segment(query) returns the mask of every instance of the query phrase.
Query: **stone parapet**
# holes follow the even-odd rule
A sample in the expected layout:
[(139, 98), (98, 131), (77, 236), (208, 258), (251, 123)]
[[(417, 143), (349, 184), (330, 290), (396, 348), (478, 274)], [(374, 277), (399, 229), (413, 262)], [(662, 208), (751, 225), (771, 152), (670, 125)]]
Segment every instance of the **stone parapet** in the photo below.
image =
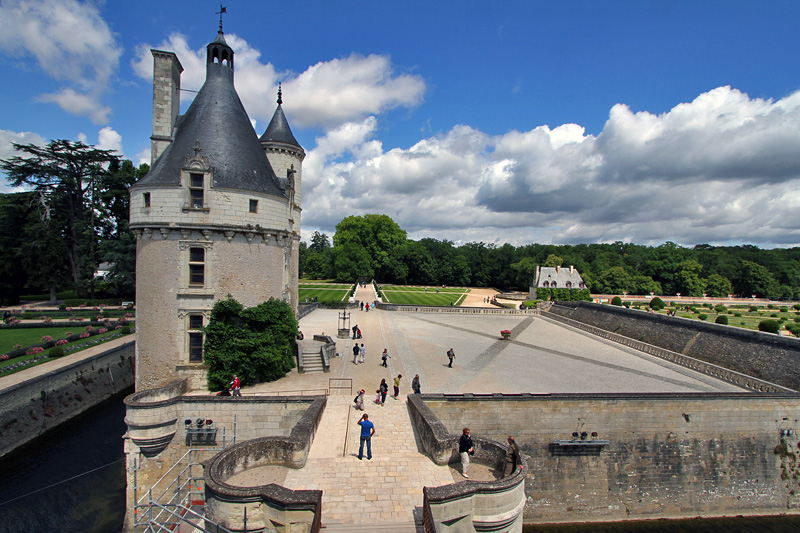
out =
[(278, 465), (291, 468), (302, 468), (305, 464), (312, 441), (326, 404), (326, 398), (317, 398), (304, 413), (287, 437), (263, 437), (242, 442), (226, 449), (204, 463), (204, 476), (206, 492), (206, 516), (211, 520), (233, 531), (245, 531), (243, 516), (248, 516), (247, 531), (260, 530), (264, 528), (278, 528), (282, 531), (316, 531), (320, 526), (322, 490), (291, 490), (275, 484), (252, 487), (240, 487), (227, 484), (228, 479), (248, 469), (269, 465)]
[[(762, 394), (744, 393), (530, 394), (425, 394), (420, 397), (447, 433), (455, 433), (466, 425), (472, 430), (473, 440), (482, 437), (499, 441), (512, 434), (527, 459), (525, 523), (601, 521), (797, 512), (800, 507), (800, 469), (795, 460), (800, 424), (800, 394)], [(555, 441), (570, 441), (573, 432), (598, 432), (598, 446), (554, 446)]]
[[(522, 532), (522, 513), (525, 502), (524, 484), (527, 472), (526, 458), (520, 457), (520, 467), (511, 476), (495, 481), (487, 482), (469, 480), (437, 487), (424, 487), (423, 513), (426, 531), (430, 533), (449, 531), (457, 532), (484, 531)], [(414, 394), (408, 397), (409, 411), (418, 437), (424, 451), (437, 464), (442, 465), (459, 462), (458, 448), (460, 433), (449, 432), (427, 405), (424, 396)], [(475, 453), (471, 461), (502, 470), (507, 447), (494, 440), (481, 437), (472, 437)]]
[(794, 390), (800, 389), (800, 339), (783, 337), (778, 335), (718, 324), (628, 309), (616, 306), (596, 304), (589, 302), (559, 302), (550, 308), (549, 314), (564, 317), (677, 353), (681, 354)]
[(440, 313), (463, 314), (480, 314), (503, 315), (537, 315), (541, 313), (538, 309), (530, 309), (522, 310), (503, 307), (499, 308), (465, 307), (455, 306), (436, 306), (410, 305), (386, 303), (375, 301), (374, 306), (379, 309), (389, 311), (424, 313)]

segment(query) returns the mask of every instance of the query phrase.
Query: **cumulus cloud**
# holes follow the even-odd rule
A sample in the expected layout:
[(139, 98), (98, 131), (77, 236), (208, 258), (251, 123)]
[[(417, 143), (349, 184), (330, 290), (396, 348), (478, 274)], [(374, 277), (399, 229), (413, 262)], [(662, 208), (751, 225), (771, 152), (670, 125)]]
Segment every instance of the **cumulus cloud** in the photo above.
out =
[[(0, 130), (0, 160), (6, 160), (14, 156), (25, 156), (14, 149), (12, 143), (21, 144), (29, 144), (42, 145), (46, 144), (47, 140), (35, 133), (29, 132), (15, 132), (7, 130)], [(12, 188), (10, 188), (5, 180), (5, 174), (0, 172), (0, 193), (12, 192)]]
[(96, 147), (105, 150), (112, 150), (120, 155), (123, 153), (122, 146), (122, 139), (121, 135), (110, 127), (103, 127), (98, 133), (98, 141)]
[(310, 151), (304, 167), (304, 227), (330, 231), (345, 214), (384, 213), (390, 215), (416, 239), (427, 235), (462, 242), (472, 241), (525, 243), (532, 242), (574, 243), (624, 241), (654, 245), (669, 240), (683, 244), (747, 242), (786, 246), (800, 243), (800, 91), (776, 101), (756, 98), (729, 87), (718, 87), (660, 115), (633, 111), (621, 103), (613, 107), (601, 134), (588, 136), (580, 125), (543, 126), (493, 137), (463, 124), (443, 134), (424, 139), (407, 149), (384, 150), (374, 138), (375, 122), (348, 123), (317, 139), (317, 146)]
[(110, 109), (100, 104), (100, 98), (107, 88), (111, 77), (117, 68), (121, 49), (116, 43), (113, 34), (93, 3), (82, 3), (75, 0), (6, 0), (0, 6), (0, 26), (4, 27), (0, 35), (0, 43), (6, 51), (21, 57), (30, 56), (35, 58), (37, 63), (45, 74), (69, 85), (54, 93), (40, 96), (40, 100), (55, 103), (67, 112), (88, 117), (95, 123), (100, 124), (107, 122)]
[[(266, 125), (275, 111), (278, 83), (283, 82), (284, 109), (292, 118), (292, 125), (299, 128), (314, 127), (330, 129), (399, 107), (413, 107), (421, 103), (426, 87), (422, 78), (415, 75), (395, 73), (389, 57), (375, 54), (366, 56), (356, 54), (315, 64), (299, 74), (277, 71), (271, 63), (261, 63), (261, 53), (235, 34), (227, 34), (224, 39), (234, 49), (235, 81), (236, 89), (250, 117)], [(174, 33), (156, 46), (145, 44), (139, 45), (132, 66), (137, 75), (146, 80), (152, 80), (152, 63), (151, 48), (175, 52), (184, 68), (180, 86), (197, 91), (205, 79), (206, 43), (195, 49), (190, 47), (184, 35)]]

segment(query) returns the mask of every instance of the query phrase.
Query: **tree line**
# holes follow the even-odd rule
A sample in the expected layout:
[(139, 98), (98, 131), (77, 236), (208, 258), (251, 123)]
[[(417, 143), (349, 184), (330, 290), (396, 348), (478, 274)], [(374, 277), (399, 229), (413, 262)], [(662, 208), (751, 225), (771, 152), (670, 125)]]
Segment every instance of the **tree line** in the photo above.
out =
[[(300, 242), (300, 276), (351, 283), (355, 279), (365, 277), (384, 283), (493, 287), (503, 290), (527, 291), (537, 266), (576, 266), (592, 293), (644, 295), (724, 296), (731, 295), (800, 299), (800, 248), (764, 250), (752, 245), (683, 247), (669, 241), (656, 247), (627, 243), (563, 245), (535, 244), (521, 245), (471, 242), (457, 246), (451, 241), (426, 238), (415, 241), (387, 215), (347, 216), (338, 223), (332, 239), (324, 233), (314, 232), (309, 243)], [(13, 144), (20, 155), (0, 162), (9, 186), (25, 188), (25, 192), (0, 195), (0, 304), (16, 303), (21, 294), (48, 292), (54, 300), (57, 291), (72, 290), (81, 298), (110, 297), (132, 298), (135, 292), (135, 240), (129, 229), (129, 187), (150, 170), (146, 163), (138, 167), (110, 152), (77, 142), (56, 139), (44, 146)], [(94, 277), (99, 265), (104, 262), (112, 265), (109, 275), (101, 282)]]
[[(120, 297), (131, 300), (135, 292), (135, 239), (129, 229), (129, 187), (148, 172), (149, 166), (144, 164), (136, 168), (130, 160), (122, 160), (110, 150), (102, 150), (77, 141), (55, 140), (44, 146), (13, 144), (15, 150), (22, 154), (0, 162), (9, 186), (25, 188), (25, 192), (0, 194), (0, 304), (14, 304), (22, 294), (48, 293), (54, 302), (58, 291), (71, 290), (80, 298)], [(105, 262), (111, 265), (110, 272), (103, 281), (94, 276), (100, 264)]]
[(381, 283), (494, 287), (503, 290), (527, 291), (533, 279), (535, 266), (575, 266), (592, 293), (646, 295), (716, 296), (732, 295), (800, 299), (800, 248), (778, 249), (761, 249), (752, 245), (730, 246), (713, 246), (705, 244), (685, 248), (670, 241), (655, 247), (626, 243), (561, 245), (541, 244), (514, 245), (472, 242), (456, 246), (452, 241), (425, 238), (415, 241), (407, 238), (407, 232), (386, 215), (347, 216), (337, 226), (332, 240), (325, 233), (313, 232), (309, 243), (301, 242), (300, 257), (301, 277), (349, 282), (360, 277), (374, 278)]

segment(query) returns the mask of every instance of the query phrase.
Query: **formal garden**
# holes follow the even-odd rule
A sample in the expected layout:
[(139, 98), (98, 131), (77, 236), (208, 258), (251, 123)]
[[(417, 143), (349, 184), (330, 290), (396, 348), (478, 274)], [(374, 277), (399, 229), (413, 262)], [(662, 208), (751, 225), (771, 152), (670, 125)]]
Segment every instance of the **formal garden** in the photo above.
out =
[(326, 280), (300, 280), (298, 284), (298, 295), (300, 303), (307, 302), (317, 302), (335, 304), (348, 302), (350, 296), (355, 289), (355, 284), (341, 284)]
[(40, 309), (24, 308), (11, 311), (6, 310), (3, 314), (3, 323), (0, 327), (0, 376), (6, 376), (27, 368), (53, 360), (133, 333), (135, 316), (133, 310), (119, 309), (88, 308), (68, 309), (61, 309)]
[(449, 306), (457, 306), (461, 304), (466, 296), (470, 292), (470, 288), (456, 287), (431, 287), (389, 285), (378, 288), (381, 299), (385, 303), (412, 305)]
[(800, 304), (782, 305), (773, 303), (764, 305), (746, 304), (733, 304), (729, 305), (708, 303), (699, 304), (670, 301), (655, 297), (649, 303), (624, 301), (619, 297), (614, 297), (610, 303), (614, 305), (624, 306), (629, 308), (655, 312), (660, 314), (717, 323), (741, 328), (800, 336)]

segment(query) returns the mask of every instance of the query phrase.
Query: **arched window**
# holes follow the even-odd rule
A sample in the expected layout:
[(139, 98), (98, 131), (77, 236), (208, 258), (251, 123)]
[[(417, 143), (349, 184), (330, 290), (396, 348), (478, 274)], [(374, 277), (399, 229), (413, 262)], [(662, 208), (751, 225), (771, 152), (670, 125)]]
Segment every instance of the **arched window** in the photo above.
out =
[(549, 283), (548, 281), (544, 281), (543, 283), (543, 287), (545, 288), (549, 288)]
[(566, 284), (566, 288), (570, 289), (571, 287), (572, 289), (572, 283), (571, 281), (567, 281)]

